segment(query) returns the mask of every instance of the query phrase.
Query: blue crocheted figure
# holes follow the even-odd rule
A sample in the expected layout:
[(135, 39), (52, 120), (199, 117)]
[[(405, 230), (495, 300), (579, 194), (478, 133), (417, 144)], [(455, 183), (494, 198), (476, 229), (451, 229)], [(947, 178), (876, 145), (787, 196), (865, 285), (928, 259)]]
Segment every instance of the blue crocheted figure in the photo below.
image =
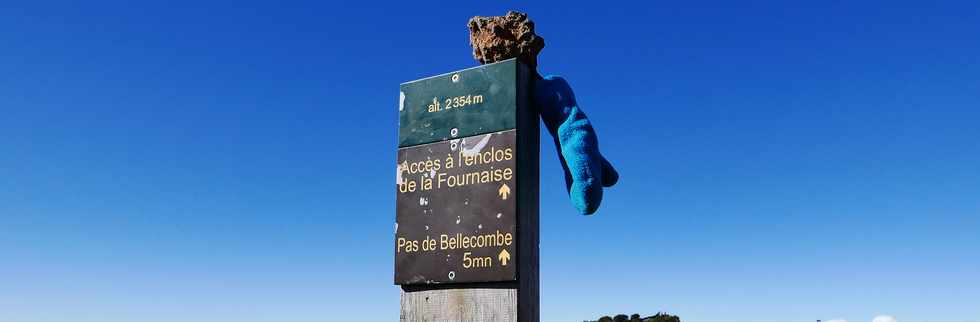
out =
[(612, 166), (600, 153), (596, 134), (589, 120), (577, 103), (571, 88), (565, 79), (560, 76), (547, 76), (535, 81), (534, 100), (538, 107), (544, 124), (554, 139), (565, 174), (566, 185), (573, 206), (582, 214), (593, 214), (599, 207), (603, 194), (603, 187), (610, 187), (618, 181), (619, 175)]
[[(599, 207), (603, 194), (603, 187), (610, 187), (618, 181), (618, 174), (606, 159), (600, 154), (595, 131), (585, 114), (578, 105), (569, 84), (561, 76), (546, 76), (535, 79), (534, 99), (546, 127), (553, 137), (564, 169), (567, 188), (572, 204), (582, 214), (593, 214)], [(544, 40), (535, 34), (533, 22), (523, 12), (511, 11), (504, 16), (476, 17), (471, 18), (468, 24), (473, 55), (480, 63), (486, 64), (517, 57), (534, 71), (537, 67), (537, 55), (544, 46)]]

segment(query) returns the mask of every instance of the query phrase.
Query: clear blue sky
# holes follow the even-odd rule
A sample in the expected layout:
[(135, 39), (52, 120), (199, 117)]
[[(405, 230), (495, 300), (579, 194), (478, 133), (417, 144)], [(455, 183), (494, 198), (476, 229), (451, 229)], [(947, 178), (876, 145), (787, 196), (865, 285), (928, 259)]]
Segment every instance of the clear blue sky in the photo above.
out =
[(595, 217), (577, 216), (568, 202), (553, 146), (542, 146), (541, 307), (543, 322), (580, 321), (607, 313), (669, 311), (689, 322), (801, 322), (837, 318), (864, 322), (879, 314), (895, 315), (901, 322), (980, 322), (980, 41), (980, 4), (974, 1), (766, 2), (661, 1), (576, 7), (457, 1), (451, 4), (391, 3), (279, 3), (243, 1), (170, 3), (22, 1), (0, 5), (0, 322), (338, 321), (395, 321), (398, 317), (398, 288), (392, 284), (395, 157), (398, 83), (473, 65), (464, 23), (473, 15), (498, 15), (513, 7), (529, 12), (548, 45), (540, 56), (540, 71), (565, 75), (598, 130), (602, 149), (623, 175)]

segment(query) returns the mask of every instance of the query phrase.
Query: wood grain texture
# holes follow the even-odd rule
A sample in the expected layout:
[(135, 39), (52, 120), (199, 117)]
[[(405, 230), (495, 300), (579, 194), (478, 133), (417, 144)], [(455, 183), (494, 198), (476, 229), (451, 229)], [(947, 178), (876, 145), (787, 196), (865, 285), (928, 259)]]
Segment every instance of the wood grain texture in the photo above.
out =
[(522, 63), (518, 65), (518, 91), (517, 95), (518, 107), (518, 176), (517, 180), (518, 216), (518, 289), (518, 322), (539, 322), (539, 214), (540, 140), (539, 113), (531, 98), (537, 73)]
[(407, 322), (486, 322), (492, 321), (518, 322), (517, 301), (517, 289), (486, 289), (474, 288), (472, 289), (446, 289), (426, 290), (411, 292), (402, 291), (400, 321)]

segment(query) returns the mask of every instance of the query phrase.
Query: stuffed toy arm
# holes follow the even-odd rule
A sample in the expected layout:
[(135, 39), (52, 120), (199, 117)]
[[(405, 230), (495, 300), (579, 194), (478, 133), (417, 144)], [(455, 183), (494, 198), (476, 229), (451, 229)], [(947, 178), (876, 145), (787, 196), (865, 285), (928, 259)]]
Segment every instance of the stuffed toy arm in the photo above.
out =
[(534, 98), (546, 128), (553, 137), (565, 173), (566, 187), (573, 205), (583, 216), (595, 213), (600, 205), (603, 194), (603, 187), (610, 187), (618, 181), (618, 173), (599, 151), (597, 136), (590, 122), (575, 100), (573, 92), (565, 79), (559, 76), (547, 76), (536, 80)]

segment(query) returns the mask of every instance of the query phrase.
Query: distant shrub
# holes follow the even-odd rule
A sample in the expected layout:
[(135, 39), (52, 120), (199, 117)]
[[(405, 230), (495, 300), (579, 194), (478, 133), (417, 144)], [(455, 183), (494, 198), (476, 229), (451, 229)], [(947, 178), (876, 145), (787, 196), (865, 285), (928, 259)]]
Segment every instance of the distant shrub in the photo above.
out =
[(678, 316), (672, 315), (661, 312), (655, 315), (643, 318), (638, 314), (633, 314), (630, 316), (623, 314), (615, 315), (614, 317), (604, 316), (595, 321), (582, 321), (585, 322), (682, 322)]
[(643, 322), (681, 322), (680, 318), (679, 317), (661, 312), (651, 317), (646, 318), (641, 321)]

